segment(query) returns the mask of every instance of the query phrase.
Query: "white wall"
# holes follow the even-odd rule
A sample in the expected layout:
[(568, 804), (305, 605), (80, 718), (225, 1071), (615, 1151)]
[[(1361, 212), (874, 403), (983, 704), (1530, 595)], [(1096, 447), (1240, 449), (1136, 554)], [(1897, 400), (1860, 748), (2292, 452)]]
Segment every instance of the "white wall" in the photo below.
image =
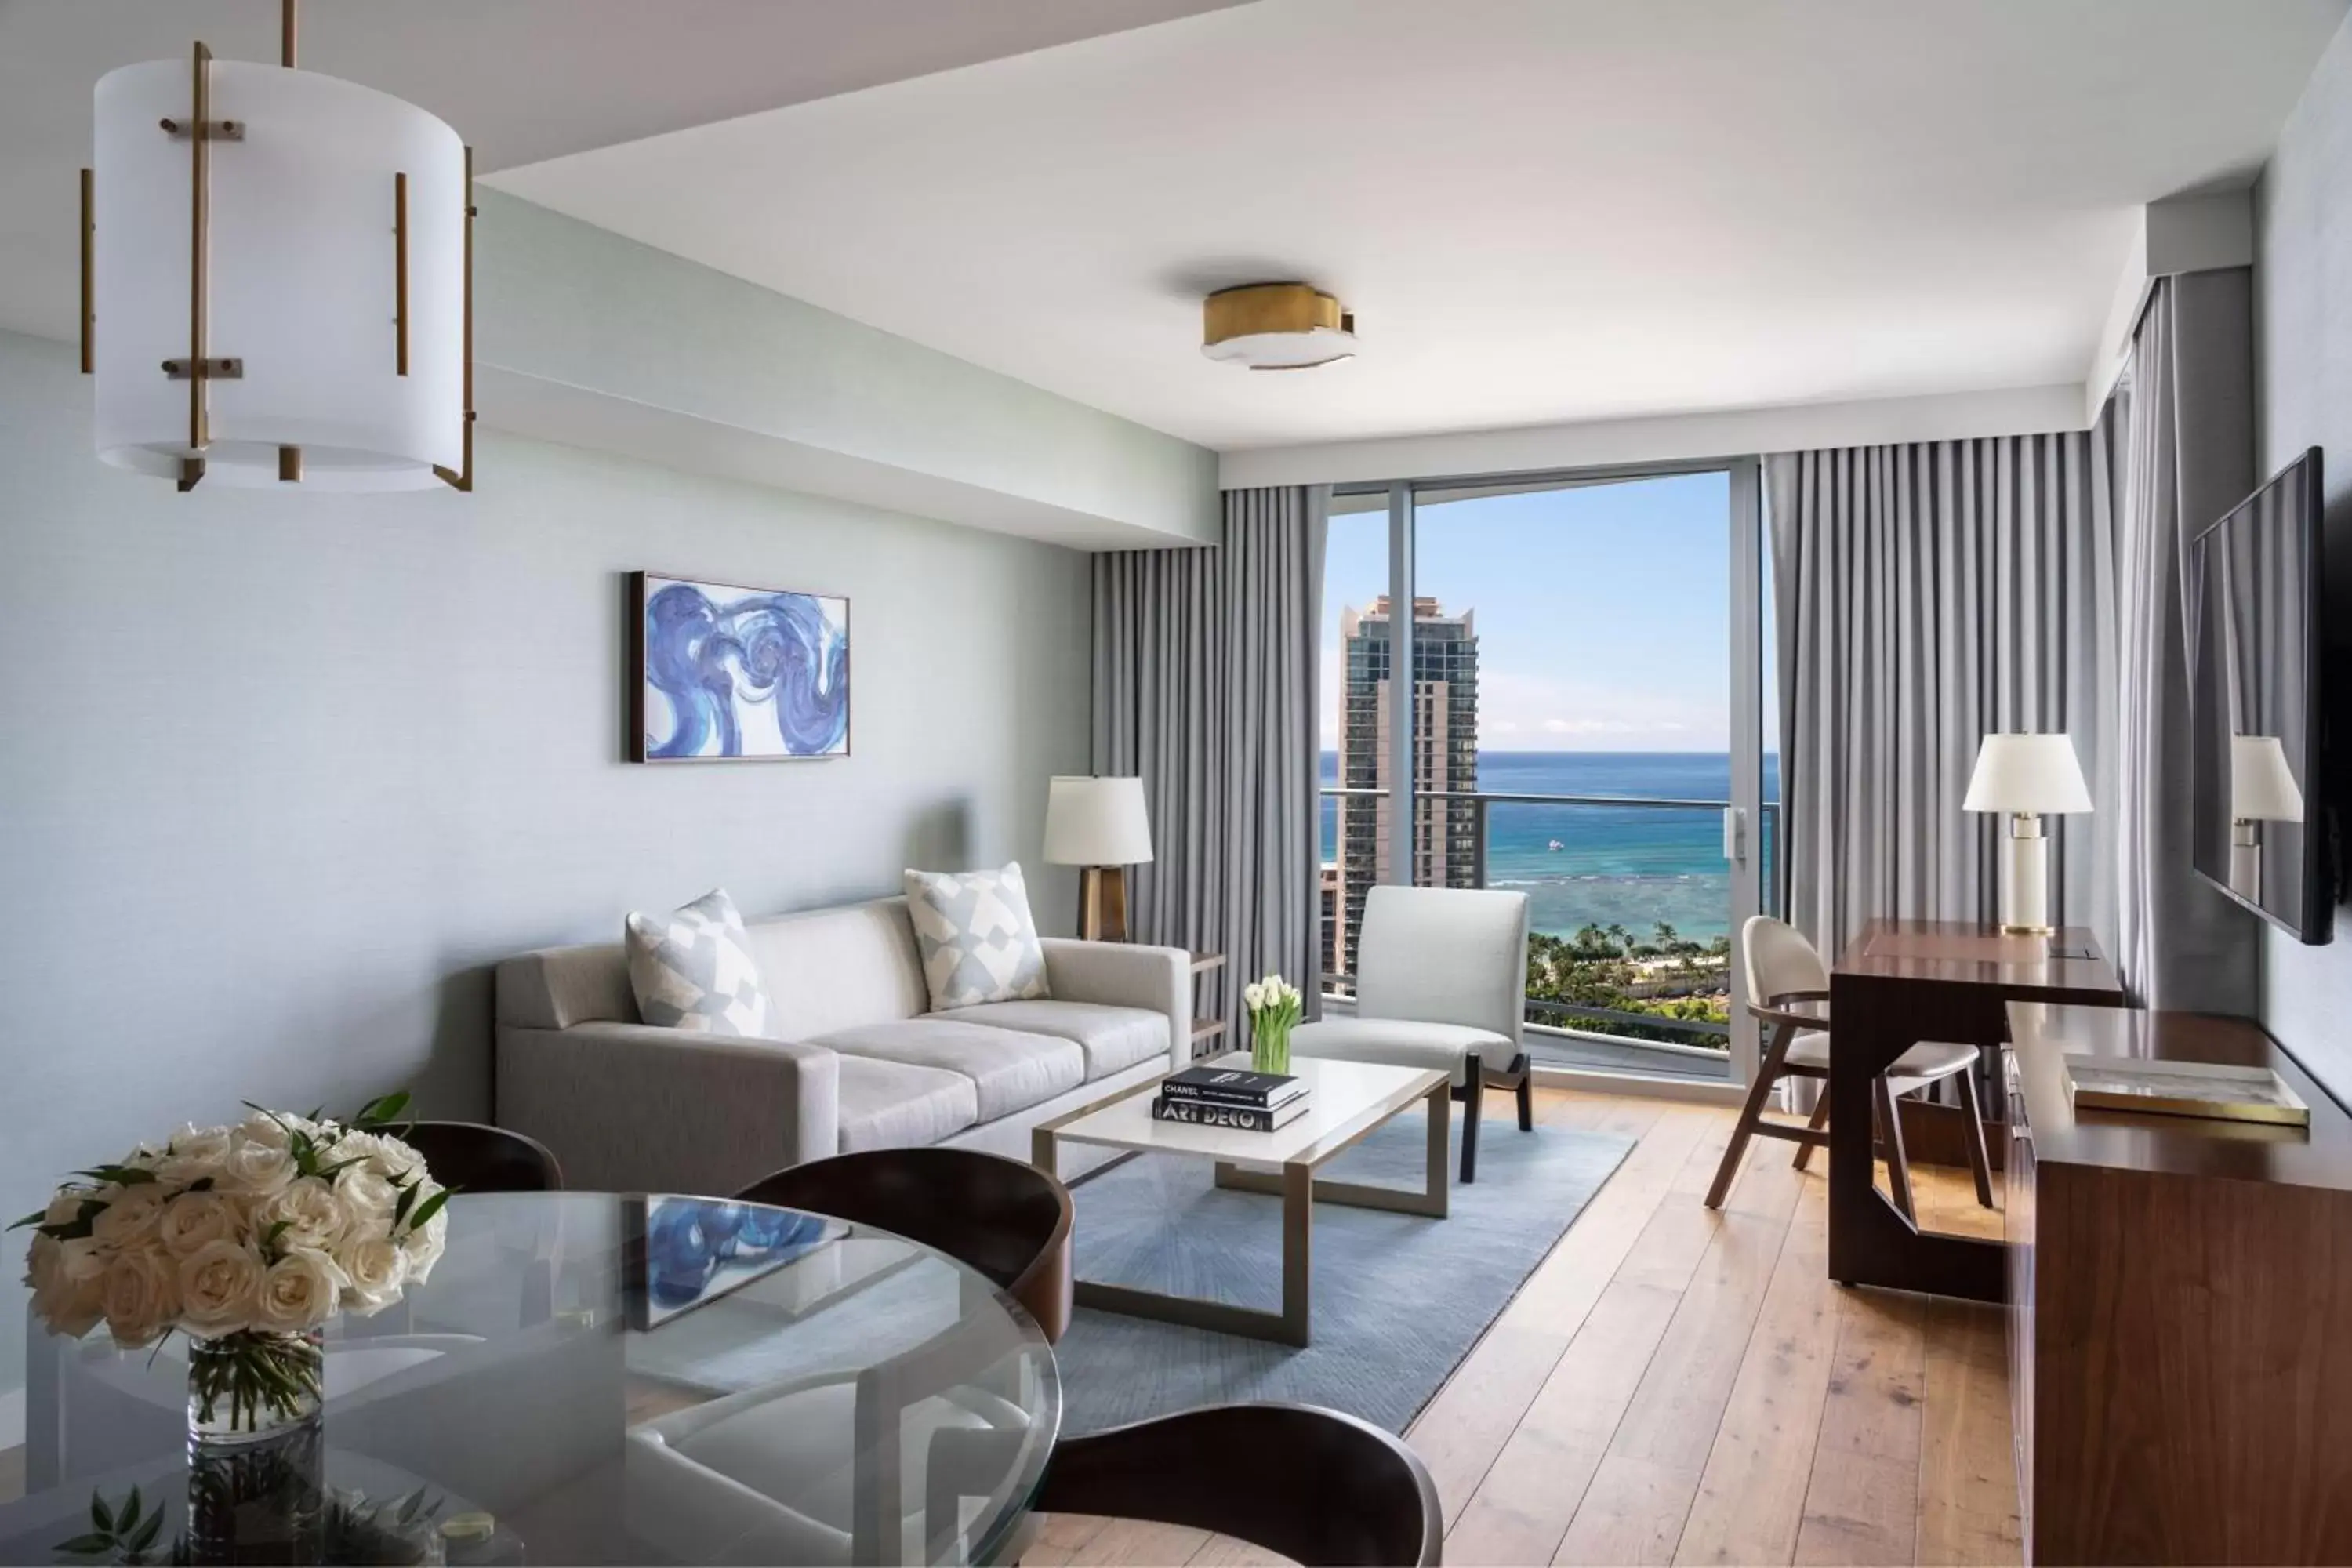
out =
[[(2256, 265), (2260, 468), (2268, 475), (2312, 445), (2322, 446), (2326, 473), (2330, 633), (2339, 657), (2352, 641), (2352, 22), (2335, 36), (2286, 126), (2257, 190), (2258, 253)], [(2334, 944), (2308, 948), (2274, 931), (2265, 931), (2263, 1016), (2271, 1030), (2340, 1099), (2352, 1099), (2352, 912), (2339, 909)], [(2352, 738), (2337, 733), (2335, 744), (2352, 747)]]
[[(10, 1218), (37, 1205), (55, 1178), (188, 1119), (229, 1116), (240, 1100), (340, 1106), (409, 1085), (429, 1115), (479, 1116), (488, 1109), (489, 963), (532, 945), (614, 938), (626, 909), (671, 906), (722, 883), (753, 913), (894, 891), (901, 868), (1036, 859), (1047, 775), (1087, 763), (1088, 563), (1074, 551), (490, 435), (480, 441), (478, 490), (359, 498), (202, 487), (191, 495), (101, 466), (89, 450), (89, 389), (66, 345), (0, 332), (0, 1205)], [(624, 763), (624, 574), (636, 568), (852, 597), (854, 757), (839, 761), (650, 767)], [(0, 1273), (0, 1394), (21, 1383), (23, 1316), (13, 1252)], [(1066, 930), (1075, 897), (1063, 874), (1037, 868), (1041, 924)]]

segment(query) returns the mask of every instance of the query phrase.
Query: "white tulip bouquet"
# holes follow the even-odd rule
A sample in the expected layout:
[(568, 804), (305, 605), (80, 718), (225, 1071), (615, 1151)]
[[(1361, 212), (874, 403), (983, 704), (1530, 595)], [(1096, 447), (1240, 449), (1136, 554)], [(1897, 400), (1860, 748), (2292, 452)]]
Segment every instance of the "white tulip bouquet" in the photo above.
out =
[(236, 1127), (184, 1125), (160, 1145), (142, 1143), (119, 1162), (82, 1171), (17, 1226), (33, 1226), (26, 1273), (34, 1310), (50, 1332), (78, 1338), (103, 1321), (118, 1346), (142, 1347), (179, 1331), (203, 1353), (191, 1355), (192, 1418), (212, 1426), (226, 1398), (228, 1430), (257, 1430), (265, 1414), (278, 1421), (315, 1405), (320, 1394), (317, 1330), (341, 1310), (366, 1316), (399, 1301), (407, 1284), (425, 1282), (444, 1250), (449, 1190), (432, 1182), (422, 1157), (393, 1131), (410, 1098), (404, 1093), (380, 1097), (346, 1121), (258, 1109)]
[(1244, 998), (1251, 1024), (1253, 1068), (1261, 1072), (1287, 1074), (1289, 1067), (1289, 1044), (1291, 1033), (1303, 1016), (1303, 994), (1276, 973), (1272, 973), (1244, 987)]

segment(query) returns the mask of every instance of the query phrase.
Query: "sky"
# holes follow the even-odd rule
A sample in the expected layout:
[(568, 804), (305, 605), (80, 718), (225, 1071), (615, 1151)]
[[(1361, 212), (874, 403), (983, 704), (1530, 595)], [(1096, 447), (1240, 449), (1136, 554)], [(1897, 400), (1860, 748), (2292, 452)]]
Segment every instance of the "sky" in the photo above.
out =
[[(1438, 598), (1448, 615), (1474, 609), (1480, 647), (1479, 742), (1483, 751), (1727, 752), (1729, 728), (1729, 479), (1717, 471), (1423, 505), (1417, 517), (1416, 592)], [(1365, 607), (1387, 590), (1386, 510), (1332, 516), (1327, 550), (1322, 639), (1321, 743), (1336, 746), (1339, 695), (1345, 667), (1339, 635), (1342, 607)]]

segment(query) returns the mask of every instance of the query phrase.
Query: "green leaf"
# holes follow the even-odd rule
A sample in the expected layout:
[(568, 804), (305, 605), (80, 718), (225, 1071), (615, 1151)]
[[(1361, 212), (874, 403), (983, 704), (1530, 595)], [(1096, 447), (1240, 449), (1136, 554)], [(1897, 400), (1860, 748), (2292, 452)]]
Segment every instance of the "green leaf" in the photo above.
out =
[(143, 1504), (139, 1488), (134, 1484), (128, 1496), (122, 1511), (118, 1519), (116, 1527), (119, 1533), (130, 1531), (139, 1519)]
[(46, 1210), (35, 1212), (10, 1225), (7, 1228), (12, 1230), (27, 1226), (37, 1226), (46, 1224)]
[(419, 1187), (418, 1180), (414, 1179), (397, 1188), (400, 1194), (393, 1217), (393, 1226), (396, 1229), (405, 1217), (411, 1206), (415, 1202)]
[(457, 1189), (453, 1187), (445, 1187), (416, 1207), (415, 1214), (409, 1215), (408, 1227), (412, 1232), (423, 1229), (432, 1217), (441, 1210)]
[(360, 1127), (372, 1129), (396, 1120), (410, 1103), (412, 1097), (407, 1090), (398, 1090), (376, 1097), (360, 1109), (353, 1120)]
[(56, 1544), (51, 1550), (73, 1555), (95, 1555), (110, 1553), (114, 1550), (114, 1540), (110, 1533), (86, 1533)]
[(90, 1505), (90, 1516), (96, 1530), (110, 1535), (115, 1527), (112, 1510), (105, 1501), (101, 1494), (93, 1490)]
[(164, 1520), (164, 1514), (159, 1508), (129, 1540), (127, 1543), (131, 1552), (143, 1552), (154, 1543)]

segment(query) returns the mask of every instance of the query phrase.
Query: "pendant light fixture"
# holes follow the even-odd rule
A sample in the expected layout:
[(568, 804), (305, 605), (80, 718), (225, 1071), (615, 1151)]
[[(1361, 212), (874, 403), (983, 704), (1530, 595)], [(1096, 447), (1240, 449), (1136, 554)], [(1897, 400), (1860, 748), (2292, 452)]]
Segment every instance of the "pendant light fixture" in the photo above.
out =
[(104, 461), (194, 487), (202, 480), (247, 487), (295, 482), (353, 492), (472, 485), (471, 152), (438, 117), (370, 88), (297, 68), (297, 0), (283, 0), (281, 66), (215, 59), (200, 41), (188, 61), (155, 61), (111, 70), (94, 88), (94, 167), (81, 171), (81, 370), (95, 376), (95, 443)]
[(1336, 298), (1302, 282), (1274, 282), (1230, 288), (1207, 296), (1203, 302), (1203, 353), (1210, 359), (1261, 371), (1312, 368), (1351, 357), (1357, 350), (1354, 317)]

